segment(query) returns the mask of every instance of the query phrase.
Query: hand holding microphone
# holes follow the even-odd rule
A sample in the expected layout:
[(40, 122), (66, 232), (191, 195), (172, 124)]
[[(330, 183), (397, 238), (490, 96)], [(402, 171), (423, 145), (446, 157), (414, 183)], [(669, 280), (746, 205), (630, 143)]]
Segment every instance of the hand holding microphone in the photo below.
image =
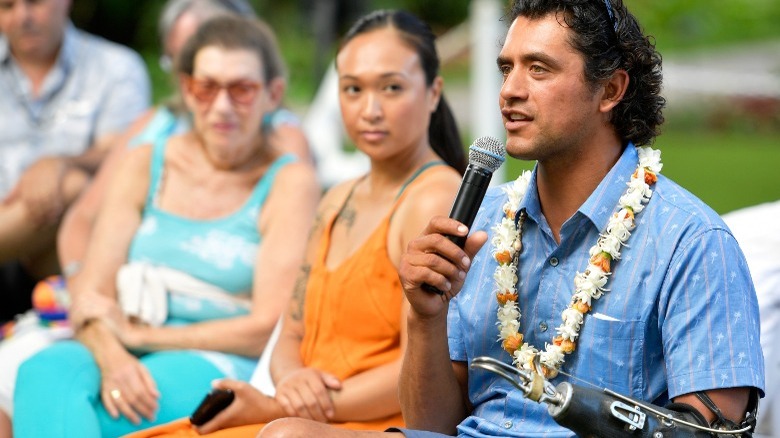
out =
[[(492, 137), (485, 136), (477, 139), (469, 148), (469, 162), (449, 216), (470, 228), (478, 211), (489, 185), (493, 172), (498, 169), (505, 159), (505, 147), (500, 141)], [(466, 236), (447, 236), (450, 241), (463, 248), (466, 240)], [(422, 288), (426, 291), (442, 295), (442, 291), (428, 284), (423, 284)]]

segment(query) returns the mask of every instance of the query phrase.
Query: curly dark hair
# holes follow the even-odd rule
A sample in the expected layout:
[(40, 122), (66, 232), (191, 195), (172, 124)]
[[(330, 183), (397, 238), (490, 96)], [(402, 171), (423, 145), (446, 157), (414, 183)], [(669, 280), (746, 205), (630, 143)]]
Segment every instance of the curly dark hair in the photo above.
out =
[(660, 125), (664, 122), (662, 111), (666, 101), (660, 94), (662, 85), (661, 55), (656, 51), (653, 38), (644, 35), (635, 16), (629, 12), (621, 0), (515, 0), (509, 13), (510, 23), (519, 16), (537, 20), (552, 13), (559, 13), (565, 25), (573, 31), (571, 46), (583, 54), (585, 61), (585, 79), (595, 87), (607, 79), (618, 69), (623, 69), (628, 73), (630, 80), (624, 97), (612, 111), (611, 121), (621, 139), (639, 145), (651, 144), (659, 132)]

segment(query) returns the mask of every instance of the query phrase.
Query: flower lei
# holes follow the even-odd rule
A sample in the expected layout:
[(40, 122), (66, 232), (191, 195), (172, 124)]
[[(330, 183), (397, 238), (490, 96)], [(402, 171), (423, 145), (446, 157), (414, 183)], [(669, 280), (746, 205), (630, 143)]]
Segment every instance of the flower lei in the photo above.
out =
[(608, 289), (604, 288), (611, 273), (611, 262), (620, 259), (620, 248), (625, 245), (635, 225), (635, 215), (642, 211), (652, 195), (651, 187), (657, 180), (657, 174), (661, 171), (660, 151), (647, 147), (638, 147), (639, 165), (628, 183), (628, 188), (618, 201), (619, 210), (610, 218), (605, 232), (601, 233), (596, 243), (589, 251), (589, 262), (584, 272), (578, 272), (574, 279), (575, 290), (569, 306), (562, 313), (563, 324), (556, 328), (558, 335), (553, 338), (552, 344), (546, 343), (543, 352), (523, 341), (524, 337), (519, 331), (521, 314), (517, 300), (518, 266), (519, 255), (522, 250), (522, 226), (526, 216), (525, 210), (521, 211), (516, 225), (514, 218), (529, 185), (531, 172), (525, 171), (510, 185), (503, 188), (509, 199), (503, 206), (504, 215), (500, 223), (493, 227), (494, 235), (491, 241), (493, 248), (493, 256), (498, 263), (494, 275), (498, 308), (497, 316), (502, 346), (513, 358), (513, 364), (519, 368), (536, 372), (535, 357), (539, 354), (539, 362), (545, 378), (554, 378), (564, 361), (564, 354), (570, 354), (576, 349), (576, 341), (585, 316), (591, 309), (593, 300), (598, 300)]

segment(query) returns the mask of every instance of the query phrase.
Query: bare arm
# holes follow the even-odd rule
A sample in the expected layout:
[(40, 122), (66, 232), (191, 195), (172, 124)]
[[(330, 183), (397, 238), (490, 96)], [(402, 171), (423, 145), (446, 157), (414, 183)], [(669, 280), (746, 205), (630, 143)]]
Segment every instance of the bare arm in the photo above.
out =
[(405, 301), (401, 317), (401, 355), (397, 360), (375, 368), (364, 371), (343, 381), (341, 389), (330, 392), (335, 410), (331, 421), (339, 422), (358, 421), (368, 421), (386, 417), (400, 412), (400, 406), (398, 398), (398, 382), (401, 366), (406, 349), (406, 327), (409, 305)]
[(115, 144), (111, 145), (106, 157), (100, 165), (92, 181), (66, 212), (58, 232), (58, 253), (60, 264), (64, 268), (70, 266), (75, 266), (83, 262), (96, 218), (111, 179), (128, 153), (127, 145), (138, 133), (142, 132), (154, 115), (154, 110), (150, 110), (137, 119), (130, 128), (117, 139)]
[(464, 402), (467, 398), (467, 385), (468, 373), (464, 363), (450, 361), (446, 335), (446, 313), (439, 318), (431, 319), (421, 318), (413, 312), (409, 319), (409, 343), (400, 377), (399, 392), (403, 414), (407, 425), (412, 428), (435, 431), (447, 434), (453, 434), (457, 425), (466, 417), (471, 408)]
[(106, 199), (101, 206), (95, 226), (94, 237), (90, 242), (84, 262), (84, 269), (69, 281), (69, 289), (77, 301), (83, 293), (98, 293), (113, 299), (116, 295), (115, 282), (116, 273), (121, 265), (125, 263), (130, 244), (135, 233), (141, 222), (141, 214), (149, 184), (149, 166), (151, 159), (152, 146), (145, 146), (132, 151), (120, 165), (108, 185)]
[(295, 154), (303, 161), (310, 164), (314, 164), (314, 160), (309, 145), (308, 141), (300, 126), (288, 124), (282, 124), (274, 128), (272, 135), (275, 136), (274, 143), (280, 145), (284, 152), (289, 152)]
[[(449, 300), (460, 291), (472, 258), (487, 239), (485, 232), (476, 232), (468, 238), (464, 249), (459, 248), (443, 236), (448, 235), (465, 236), (468, 231), (465, 226), (451, 219), (439, 216), (433, 218), (420, 237), (412, 242), (403, 258), (399, 274), (407, 297), (413, 307), (409, 317), (409, 343), (401, 374), (399, 392), (404, 419), (409, 427), (452, 434), (471, 409), (467, 401), (467, 370), (464, 364), (450, 361), (447, 337), (447, 314)], [(429, 284), (444, 292), (441, 296), (426, 291), (421, 288), (423, 284)]]
[[(750, 388), (742, 387), (736, 388), (720, 389), (705, 391), (726, 418), (738, 424), (745, 418), (746, 411), (748, 404), (750, 393)], [(678, 397), (674, 398), (674, 402), (687, 404), (695, 408), (704, 416), (709, 424), (717, 418), (694, 394), (685, 394)]]
[[(94, 355), (101, 372), (100, 392), (104, 406), (115, 419), (120, 413), (138, 425), (141, 416), (152, 418), (157, 409), (158, 392), (151, 376), (135, 357), (129, 354), (120, 341), (115, 330), (107, 321), (122, 321), (122, 316), (116, 303), (115, 276), (118, 269), (124, 261), (132, 238), (141, 221), (141, 212), (149, 183), (148, 170), (151, 157), (151, 147), (144, 147), (136, 150), (124, 161), (111, 181), (107, 198), (100, 212), (95, 229), (95, 237), (90, 243), (83, 270), (67, 281), (73, 302), (69, 316), (77, 330), (76, 336)], [(122, 397), (115, 398), (110, 395), (113, 390), (121, 391)]]

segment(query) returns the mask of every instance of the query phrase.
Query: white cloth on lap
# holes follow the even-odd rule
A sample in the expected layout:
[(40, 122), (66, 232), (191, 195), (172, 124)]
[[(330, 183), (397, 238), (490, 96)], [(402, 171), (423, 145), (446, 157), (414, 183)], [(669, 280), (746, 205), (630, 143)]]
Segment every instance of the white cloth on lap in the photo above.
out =
[(168, 294), (219, 302), (229, 302), (233, 305), (248, 310), (252, 307), (248, 299), (233, 296), (225, 290), (180, 271), (161, 266), (157, 266), (142, 262), (133, 262), (122, 266), (117, 273), (117, 288), (119, 304), (125, 315), (136, 318), (152, 326), (161, 326), (166, 320), (168, 316)]

